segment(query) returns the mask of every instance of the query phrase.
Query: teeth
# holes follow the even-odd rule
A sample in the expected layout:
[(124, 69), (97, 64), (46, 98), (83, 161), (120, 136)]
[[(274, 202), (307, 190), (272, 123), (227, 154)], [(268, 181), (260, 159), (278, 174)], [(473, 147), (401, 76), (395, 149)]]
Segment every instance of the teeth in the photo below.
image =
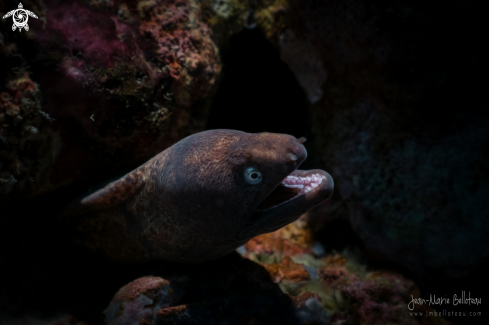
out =
[(298, 195), (304, 194), (317, 187), (321, 183), (325, 176), (318, 174), (312, 174), (314, 175), (309, 175), (305, 177), (295, 176), (288, 176), (283, 180), (282, 184), (287, 187), (292, 188), (297, 188), (301, 189)]
[(291, 188), (302, 188), (305, 186), (303, 185), (297, 185), (283, 184), (285, 186)]

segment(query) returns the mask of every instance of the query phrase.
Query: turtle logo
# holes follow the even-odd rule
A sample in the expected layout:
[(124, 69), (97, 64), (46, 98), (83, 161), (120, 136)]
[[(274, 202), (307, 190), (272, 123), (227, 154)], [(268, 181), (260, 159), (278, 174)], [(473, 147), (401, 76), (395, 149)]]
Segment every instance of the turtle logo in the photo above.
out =
[(12, 30), (15, 31), (18, 27), (19, 31), (21, 31), (23, 27), (27, 32), (29, 29), (29, 27), (27, 23), (28, 21), (28, 16), (30, 16), (37, 19), (39, 17), (32, 12), (28, 10), (23, 9), (23, 6), (20, 2), (17, 9), (9, 12), (3, 16), (3, 19), (7, 18), (11, 16), (13, 17), (13, 21)]

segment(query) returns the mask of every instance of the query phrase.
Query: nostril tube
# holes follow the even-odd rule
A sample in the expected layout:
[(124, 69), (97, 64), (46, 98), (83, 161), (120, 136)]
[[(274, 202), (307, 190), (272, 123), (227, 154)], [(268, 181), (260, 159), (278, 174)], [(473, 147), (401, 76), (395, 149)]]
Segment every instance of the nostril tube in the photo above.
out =
[(306, 142), (307, 139), (305, 137), (301, 137), (301, 138), (295, 140), (299, 143), (302, 144), (305, 142)]
[(292, 161), (296, 161), (298, 159), (297, 156), (291, 153), (289, 153), (285, 156), (287, 156), (288, 160)]

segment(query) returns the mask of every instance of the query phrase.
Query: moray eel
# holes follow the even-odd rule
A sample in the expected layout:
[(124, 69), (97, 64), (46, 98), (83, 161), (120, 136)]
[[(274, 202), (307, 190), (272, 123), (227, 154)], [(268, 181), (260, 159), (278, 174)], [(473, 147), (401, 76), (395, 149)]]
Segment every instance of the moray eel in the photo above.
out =
[(296, 220), (303, 214), (331, 196), (333, 189), (333, 180), (329, 174), (321, 170), (296, 170), (306, 158), (308, 153), (302, 143), (306, 140), (283, 134), (265, 133), (252, 134), (233, 130), (210, 130), (188, 136), (154, 157), (136, 169), (101, 189), (71, 204), (65, 213), (76, 225), (77, 241), (92, 249), (102, 251), (114, 260), (127, 262), (157, 259), (187, 263), (195, 263), (216, 259), (229, 253), (255, 236), (274, 231)]

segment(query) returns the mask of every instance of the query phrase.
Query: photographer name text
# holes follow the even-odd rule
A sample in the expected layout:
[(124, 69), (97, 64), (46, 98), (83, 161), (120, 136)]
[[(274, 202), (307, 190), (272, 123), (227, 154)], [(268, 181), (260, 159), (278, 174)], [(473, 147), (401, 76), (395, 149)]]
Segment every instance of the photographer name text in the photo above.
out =
[(460, 305), (481, 305), (481, 298), (472, 298), (469, 291), (467, 296), (465, 291), (462, 291), (461, 295), (454, 294), (452, 299), (445, 297), (436, 297), (436, 295), (430, 295), (429, 300), (421, 298), (415, 298), (411, 295), (412, 299), (408, 306), (409, 310), (413, 310), (415, 305), (419, 305), (428, 304), (429, 306), (434, 305), (443, 305), (443, 304), (447, 305), (452, 304), (453, 306)]

